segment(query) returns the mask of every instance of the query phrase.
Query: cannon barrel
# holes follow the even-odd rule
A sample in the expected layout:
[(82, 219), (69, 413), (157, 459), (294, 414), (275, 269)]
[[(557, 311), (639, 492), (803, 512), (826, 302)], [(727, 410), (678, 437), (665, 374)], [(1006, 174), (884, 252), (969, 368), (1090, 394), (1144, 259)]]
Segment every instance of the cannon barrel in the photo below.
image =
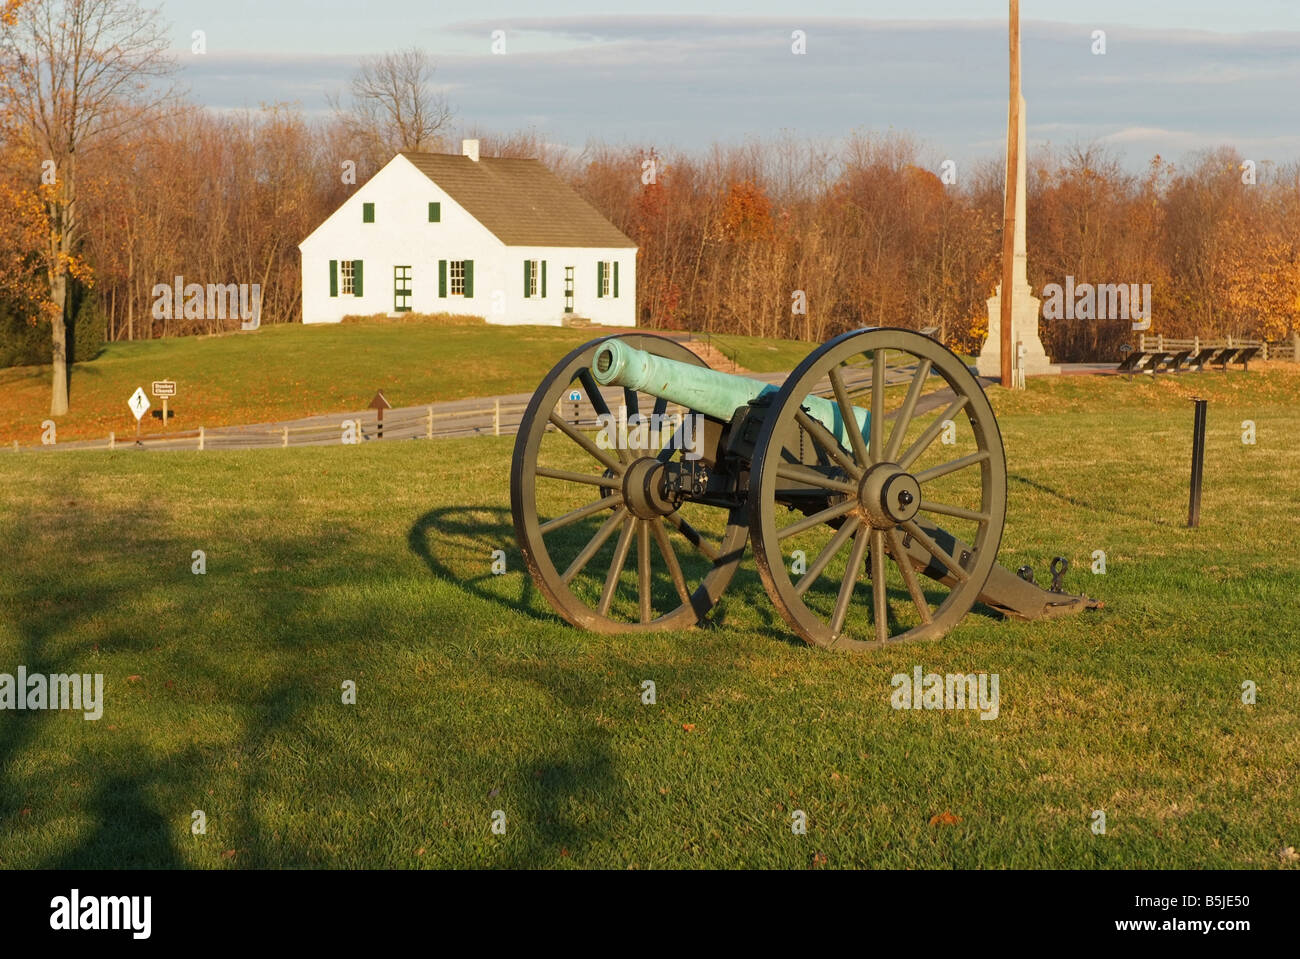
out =
[[(737, 410), (762, 395), (779, 392), (779, 387), (760, 381), (673, 360), (639, 350), (616, 338), (603, 341), (593, 358), (591, 368), (595, 381), (605, 386), (619, 386), (644, 392), (719, 420), (728, 421)], [(839, 407), (834, 401), (810, 394), (802, 404), (812, 417), (828, 428), (841, 444), (849, 448), (849, 439)], [(868, 435), (870, 412), (854, 406), (857, 426), (863, 436)]]

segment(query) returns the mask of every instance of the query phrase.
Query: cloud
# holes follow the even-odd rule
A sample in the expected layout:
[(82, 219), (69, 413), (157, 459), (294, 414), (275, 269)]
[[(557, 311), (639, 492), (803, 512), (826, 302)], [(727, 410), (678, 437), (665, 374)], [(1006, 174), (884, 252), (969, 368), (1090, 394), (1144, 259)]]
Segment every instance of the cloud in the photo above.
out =
[[(432, 50), (460, 120), (500, 131), (535, 125), (551, 139), (576, 146), (593, 139), (688, 147), (789, 131), (797, 136), (835, 138), (860, 128), (911, 132), (940, 155), (966, 161), (997, 153), (1004, 133), (1006, 84), (1005, 24), (999, 21), (889, 21), (842, 18), (662, 16), (535, 17), (461, 21), (445, 29), (442, 50), (465, 50), (462, 37), (482, 35), (482, 54)], [(1292, 89), (1300, 89), (1300, 33), (1224, 34), (1178, 29), (1108, 28), (1106, 55), (1092, 55), (1091, 26), (1027, 20), (1023, 27), (1024, 82), (1031, 142), (1096, 139), (1122, 150), (1130, 166), (1141, 167), (1154, 151), (1167, 155), (1234, 142), (1277, 161), (1298, 157)], [(309, 110), (324, 108), (324, 94), (342, 89), (358, 58), (335, 56), (212, 57), (188, 59), (187, 76), (198, 98), (216, 107), (254, 106), (263, 100), (298, 100)], [(494, 29), (506, 29), (508, 54), (491, 56), (487, 39)], [(792, 55), (790, 33), (798, 27), (807, 33), (807, 55)]]

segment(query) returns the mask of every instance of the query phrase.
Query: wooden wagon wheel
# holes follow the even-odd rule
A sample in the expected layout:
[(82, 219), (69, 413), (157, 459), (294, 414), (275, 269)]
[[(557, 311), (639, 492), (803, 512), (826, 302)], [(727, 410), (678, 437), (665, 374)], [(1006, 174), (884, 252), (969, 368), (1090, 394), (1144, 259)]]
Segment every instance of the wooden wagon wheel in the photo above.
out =
[[(821, 646), (862, 650), (898, 640), (942, 637), (973, 607), (995, 563), (1006, 513), (1006, 467), (1000, 432), (985, 393), (962, 360), (933, 339), (902, 329), (876, 328), (846, 333), (815, 351), (792, 373), (772, 405), (756, 444), (749, 494), (755, 553), (761, 577), (781, 615), (805, 641)], [(801, 407), (805, 396), (820, 392), (833, 397), (846, 425), (855, 423), (853, 406), (869, 408), (871, 415), (866, 433), (845, 425), (842, 442)], [(817, 506), (798, 510), (798, 487), (824, 494)]]
[[(669, 444), (661, 450), (606, 448), (591, 422), (574, 425), (568, 395), (578, 389), (599, 414), (619, 420), (619, 411), (611, 410), (593, 377), (589, 366), (604, 336), (573, 351), (553, 368), (536, 390), (520, 425), (511, 466), (511, 505), (518, 542), (532, 578), (554, 608), (570, 624), (605, 633), (681, 628), (695, 624), (716, 604), (737, 569), (747, 541), (747, 514), (742, 506), (726, 509), (691, 502), (667, 503), (655, 485), (660, 467), (685, 453)], [(642, 334), (617, 336), (635, 348), (684, 363), (707, 365), (675, 340)], [(629, 417), (644, 412), (664, 417), (666, 401), (625, 388), (621, 399)], [(634, 574), (626, 567), (635, 542)]]

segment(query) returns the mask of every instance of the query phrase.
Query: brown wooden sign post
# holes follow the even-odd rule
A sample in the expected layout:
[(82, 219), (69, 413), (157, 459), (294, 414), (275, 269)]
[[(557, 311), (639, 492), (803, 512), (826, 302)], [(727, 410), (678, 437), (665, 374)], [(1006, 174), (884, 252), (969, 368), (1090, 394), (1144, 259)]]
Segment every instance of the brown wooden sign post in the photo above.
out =
[(384, 410), (393, 408), (380, 389), (369, 404), (369, 408), (376, 410), (377, 414), (377, 439), (383, 439), (383, 416)]
[(172, 381), (163, 380), (165, 381), (152, 381), (152, 391), (154, 397), (161, 398), (163, 402), (162, 409), (162, 420), (164, 429), (166, 428), (168, 416), (168, 400), (176, 395), (176, 383)]

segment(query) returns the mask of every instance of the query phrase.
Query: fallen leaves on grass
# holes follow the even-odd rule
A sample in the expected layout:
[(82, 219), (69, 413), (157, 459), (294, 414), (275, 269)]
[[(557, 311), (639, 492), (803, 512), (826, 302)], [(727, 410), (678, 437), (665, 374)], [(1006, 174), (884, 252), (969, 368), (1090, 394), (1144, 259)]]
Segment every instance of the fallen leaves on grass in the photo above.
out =
[(819, 868), (828, 864), (829, 860), (827, 856), (821, 852), (815, 852), (812, 857), (811, 862), (811, 868)]
[(1297, 853), (1294, 847), (1288, 846), (1283, 848), (1279, 852), (1279, 856), (1283, 862), (1294, 862), (1300, 860), (1300, 853)]
[(693, 732), (697, 726), (692, 723), (682, 723), (682, 729), (687, 732)]
[(962, 821), (961, 817), (957, 816), (948, 809), (943, 812), (932, 816), (929, 822), (929, 826), (950, 825), (954, 825)]

